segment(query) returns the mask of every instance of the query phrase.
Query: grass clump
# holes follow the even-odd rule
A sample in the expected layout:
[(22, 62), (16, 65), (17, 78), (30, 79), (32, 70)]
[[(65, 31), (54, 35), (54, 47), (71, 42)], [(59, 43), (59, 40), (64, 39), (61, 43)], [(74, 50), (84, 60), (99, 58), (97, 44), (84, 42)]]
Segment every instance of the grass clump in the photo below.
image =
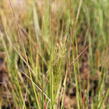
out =
[(0, 3), (0, 54), (5, 53), (4, 57), (0, 56), (0, 108), (2, 109), (6, 108), (13, 109), (70, 109), (109, 109), (108, 103), (109, 91), (108, 86), (109, 82), (108, 65), (109, 58), (108, 56), (109, 52), (108, 45), (109, 47), (108, 17), (108, 10), (109, 4), (108, 0), (77, 0), (79, 1), (71, 0), (67, 1), (63, 0), (52, 0), (54, 1), (46, 0), (39, 0), (35, 1), (29, 0), (2, 0)]

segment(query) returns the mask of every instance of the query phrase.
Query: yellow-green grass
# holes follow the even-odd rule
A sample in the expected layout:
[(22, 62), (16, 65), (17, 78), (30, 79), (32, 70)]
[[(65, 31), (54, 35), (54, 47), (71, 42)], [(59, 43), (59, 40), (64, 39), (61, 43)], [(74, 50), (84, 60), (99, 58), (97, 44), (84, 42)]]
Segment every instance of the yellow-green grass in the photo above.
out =
[[(5, 54), (5, 58), (7, 70), (7, 75), (8, 79), (4, 86), (8, 94), (5, 94), (6, 99), (3, 99), (2, 94), (0, 94), (0, 105), (2, 109), (2, 105), (12, 104), (11, 109), (64, 109), (65, 105), (65, 100), (66, 92), (68, 88), (67, 82), (70, 82), (70, 84), (74, 84), (76, 88), (76, 105), (77, 109), (89, 109), (89, 105), (92, 109), (108, 109), (109, 107), (108, 103), (109, 91), (108, 87), (109, 82), (108, 78), (109, 60), (109, 33), (108, 29), (109, 25), (108, 19), (109, 21), (109, 1), (107, 0), (54, 0), (56, 1), (45, 0), (29, 1), (24, 8), (14, 6), (11, 0), (5, 0), (9, 2), (8, 6), (5, 7), (1, 1), (0, 6), (0, 51), (3, 51)], [(81, 76), (80, 67), (82, 63), (81, 57), (84, 57), (85, 52), (87, 52), (88, 59), (87, 62), (89, 66), (89, 74), (92, 78), (97, 77), (98, 84), (96, 93), (91, 95), (91, 103), (89, 104), (89, 88), (91, 84), (89, 79), (85, 80), (81, 80)], [(86, 99), (83, 105), (83, 98), (81, 92), (84, 92)], [(85, 90), (83, 87), (86, 80), (88, 86)], [(82, 43), (78, 43), (79, 37), (81, 42)], [(71, 109), (68, 106), (67, 109)], [(79, 49), (83, 48), (82, 51)]]

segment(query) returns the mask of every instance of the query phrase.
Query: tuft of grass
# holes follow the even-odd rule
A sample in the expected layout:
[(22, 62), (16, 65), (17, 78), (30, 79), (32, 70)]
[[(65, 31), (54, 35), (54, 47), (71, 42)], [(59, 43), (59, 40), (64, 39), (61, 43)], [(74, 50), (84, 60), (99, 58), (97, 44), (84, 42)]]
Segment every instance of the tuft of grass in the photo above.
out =
[[(30, 0), (1, 0), (0, 5), (0, 52), (4, 52), (6, 60), (6, 64), (5, 64), (7, 72), (3, 72), (0, 68), (0, 73), (6, 73), (7, 79), (4, 85), (0, 83), (0, 109), (4, 106), (13, 109), (74, 109), (108, 109), (109, 107), (108, 103), (109, 91), (108, 85), (109, 85), (108, 63), (109, 59), (109, 48), (108, 50), (109, 42), (109, 34), (108, 29), (109, 25), (108, 21), (109, 15), (108, 17), (109, 1), (107, 0), (68, 0), (52, 0), (54, 1), (46, 0), (36, 0), (38, 1)], [(4, 78), (4, 76), (0, 74), (0, 78)], [(4, 79), (0, 81), (2, 81), (0, 82), (4, 83)], [(5, 95), (1, 94), (5, 91)], [(1, 69), (1, 63), (0, 66)]]

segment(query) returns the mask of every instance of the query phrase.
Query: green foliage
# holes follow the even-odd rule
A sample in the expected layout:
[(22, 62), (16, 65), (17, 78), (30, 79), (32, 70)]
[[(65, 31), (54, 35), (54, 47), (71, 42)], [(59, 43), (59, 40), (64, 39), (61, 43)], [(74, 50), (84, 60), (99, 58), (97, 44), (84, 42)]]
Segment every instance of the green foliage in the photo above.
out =
[[(68, 83), (75, 85), (76, 89), (76, 103), (77, 109), (88, 109), (90, 105), (91, 109), (108, 109), (109, 107), (106, 103), (107, 103), (109, 95), (109, 91), (108, 86), (105, 85), (109, 82), (108, 78), (109, 76), (107, 72), (109, 67), (108, 65), (109, 59), (109, 48), (108, 50), (109, 42), (109, 33), (108, 29), (109, 25), (108, 19), (109, 19), (108, 11), (109, 7), (109, 0), (66, 0), (52, 1), (46, 0), (42, 2), (38, 0), (35, 2), (31, 2), (31, 4), (27, 4), (27, 10), (19, 10), (23, 13), (18, 14), (15, 7), (11, 6), (7, 8), (2, 8), (3, 3), (0, 3), (0, 51), (4, 51), (6, 55), (7, 70), (8, 82), (8, 88), (12, 101), (13, 106), (10, 108), (15, 109), (15, 108), (22, 109), (64, 109), (65, 105), (65, 100), (66, 92), (68, 89)], [(83, 88), (85, 84), (85, 77), (82, 81), (80, 67), (82, 63), (82, 57), (85, 57), (84, 54), (87, 51), (87, 62), (89, 66), (89, 71), (92, 78), (97, 76), (98, 85), (97, 88), (97, 92), (92, 92), (91, 99), (91, 104), (90, 101), (89, 92), (91, 84), (89, 78), (86, 80), (88, 85), (86, 89)], [(83, 97), (83, 93), (86, 97), (84, 104), (83, 103)], [(84, 50), (87, 46), (89, 50), (84, 51)], [(71, 109), (68, 106), (67, 109)], [(98, 68), (102, 67), (101, 70)]]

